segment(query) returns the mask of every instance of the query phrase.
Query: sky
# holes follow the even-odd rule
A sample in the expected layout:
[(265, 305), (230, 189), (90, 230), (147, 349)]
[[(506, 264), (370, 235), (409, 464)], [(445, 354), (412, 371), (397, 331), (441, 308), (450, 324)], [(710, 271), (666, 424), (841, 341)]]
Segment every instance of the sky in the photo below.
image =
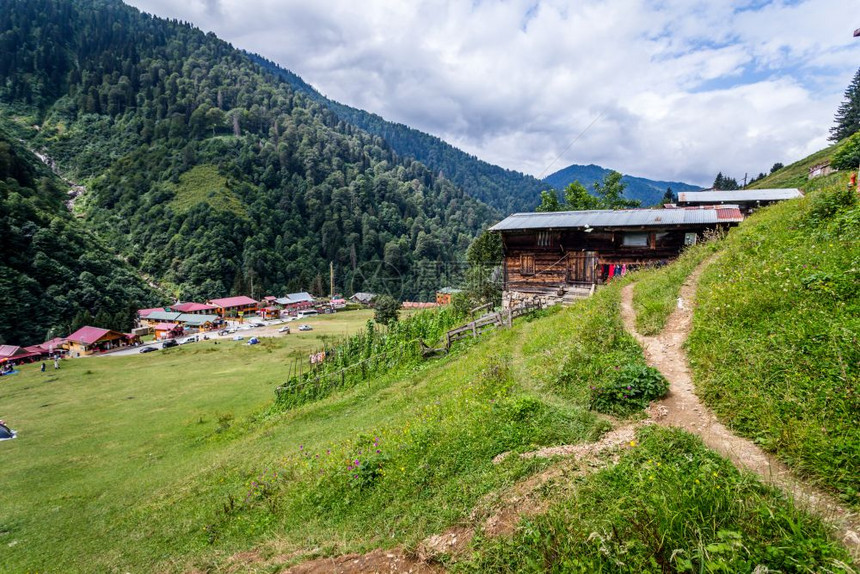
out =
[(690, 0), (314, 0), (124, 0), (143, 11), (162, 17), (181, 19), (293, 71), (327, 97), (432, 134), (488, 162), (541, 178), (571, 164), (596, 164), (636, 176), (710, 186), (718, 171), (738, 180), (768, 171), (775, 162), (788, 164), (828, 145), (828, 132), (845, 91), (860, 66), (860, 39), (851, 35), (860, 25), (860, 4), (855, 0), (766, 1)]

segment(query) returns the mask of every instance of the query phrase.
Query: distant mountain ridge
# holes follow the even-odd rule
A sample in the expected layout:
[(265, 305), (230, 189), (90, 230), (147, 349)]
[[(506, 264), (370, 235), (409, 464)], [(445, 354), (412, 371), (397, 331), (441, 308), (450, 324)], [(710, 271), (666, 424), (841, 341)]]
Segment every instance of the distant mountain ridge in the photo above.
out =
[[(700, 190), (701, 186), (680, 182), (652, 180), (634, 176), (624, 175), (622, 181), (628, 185), (624, 195), (628, 198), (641, 200), (643, 207), (659, 204), (668, 187), (675, 193)], [(560, 191), (575, 181), (579, 181), (590, 191), (594, 182), (602, 181), (611, 170), (594, 164), (586, 165), (573, 164), (546, 177), (543, 181), (547, 183), (553, 188)]]

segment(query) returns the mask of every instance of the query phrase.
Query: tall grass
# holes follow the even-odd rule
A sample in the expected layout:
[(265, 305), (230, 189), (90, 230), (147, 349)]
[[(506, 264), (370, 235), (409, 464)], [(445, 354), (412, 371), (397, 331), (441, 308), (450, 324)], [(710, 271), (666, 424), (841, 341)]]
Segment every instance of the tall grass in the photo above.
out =
[(736, 431), (751, 438), (807, 476), (839, 494), (848, 503), (860, 508), (860, 332), (860, 210), (855, 193), (846, 191), (847, 176), (842, 174), (814, 180), (805, 199), (776, 205), (753, 216), (728, 238), (724, 255), (704, 273), (700, 285), (693, 331), (689, 341), (690, 358), (700, 396)]
[(847, 551), (830, 538), (822, 523), (804, 514), (776, 490), (764, 486), (752, 475), (738, 472), (731, 463), (708, 450), (697, 437), (680, 430), (646, 426), (615, 463), (572, 484), (558, 483), (547, 495), (553, 502), (549, 510), (539, 517), (522, 520), (513, 538), (475, 538), (472, 559), (455, 570), (482, 572), (854, 572)]
[(715, 237), (707, 242), (698, 244), (684, 251), (680, 257), (666, 267), (643, 271), (636, 274), (636, 282), (633, 289), (633, 305), (636, 312), (636, 330), (643, 335), (655, 335), (662, 331), (669, 316), (676, 307), (676, 301), (682, 285), (693, 270), (710, 255), (718, 251), (721, 245), (720, 237)]

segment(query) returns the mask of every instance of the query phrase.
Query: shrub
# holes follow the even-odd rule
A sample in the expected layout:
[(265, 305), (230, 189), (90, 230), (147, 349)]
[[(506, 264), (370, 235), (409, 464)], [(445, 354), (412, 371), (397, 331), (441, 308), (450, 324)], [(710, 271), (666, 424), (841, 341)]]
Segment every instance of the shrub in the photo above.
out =
[(659, 371), (651, 367), (640, 364), (627, 364), (618, 369), (616, 377), (607, 383), (591, 387), (591, 397), (589, 407), (600, 412), (614, 414), (626, 414), (646, 407), (649, 402), (665, 395), (668, 390), (668, 383)]

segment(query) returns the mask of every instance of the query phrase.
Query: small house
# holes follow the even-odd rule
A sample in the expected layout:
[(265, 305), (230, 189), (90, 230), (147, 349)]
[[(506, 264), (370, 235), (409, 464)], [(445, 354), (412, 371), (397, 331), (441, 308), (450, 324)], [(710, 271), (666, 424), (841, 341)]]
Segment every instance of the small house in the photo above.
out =
[(284, 297), (276, 299), (276, 303), (284, 309), (292, 314), (300, 310), (313, 308), (315, 301), (313, 296), (306, 292), (289, 293)]
[(183, 314), (175, 311), (166, 311), (160, 310), (158, 311), (152, 311), (140, 319), (141, 326), (153, 327), (158, 324), (163, 323), (169, 323), (176, 322), (178, 318)]
[(513, 214), (489, 229), (501, 235), (503, 250), (503, 302), (508, 305), (517, 300), (538, 296), (554, 303), (568, 291), (603, 283), (615, 276), (642, 266), (656, 264), (676, 258), (686, 246), (694, 244), (709, 230), (723, 229), (739, 224), (744, 218), (736, 206), (724, 206), (712, 208), (643, 209), (521, 213)]
[(89, 355), (107, 351), (128, 346), (133, 343), (133, 339), (129, 340), (129, 335), (113, 330), (86, 326), (77, 330), (66, 338), (70, 355), (74, 357)]
[(446, 287), (441, 289), (436, 292), (436, 305), (447, 305), (451, 303), (451, 299), (454, 294), (462, 292), (460, 291), (462, 290), (448, 287)]
[(155, 340), (161, 340), (173, 338), (180, 336), (184, 333), (184, 328), (179, 323), (157, 323), (152, 328), (155, 334)]
[(35, 352), (23, 347), (11, 345), (0, 345), (0, 363), (12, 362), (16, 363), (31, 362), (38, 359), (41, 355), (41, 351)]
[(726, 205), (733, 205), (738, 207), (743, 215), (748, 215), (756, 209), (776, 202), (803, 197), (803, 193), (798, 188), (776, 188), (772, 189), (754, 189), (719, 191), (679, 192), (677, 205), (681, 207), (696, 207)]
[(369, 306), (371, 305), (377, 294), (366, 292), (357, 292), (350, 297), (349, 300), (362, 305)]

